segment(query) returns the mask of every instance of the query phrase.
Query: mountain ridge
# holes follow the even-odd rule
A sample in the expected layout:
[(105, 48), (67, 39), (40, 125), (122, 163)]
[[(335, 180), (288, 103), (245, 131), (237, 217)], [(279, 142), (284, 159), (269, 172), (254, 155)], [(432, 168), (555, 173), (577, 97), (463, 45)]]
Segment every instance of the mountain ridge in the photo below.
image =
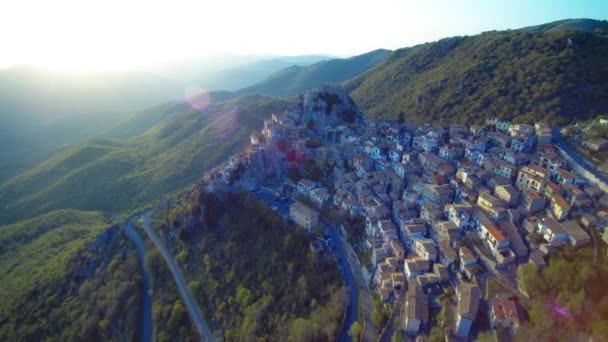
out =
[(146, 116), (154, 116), (147, 124), (155, 123), (140, 135), (128, 139), (96, 138), (81, 144), (66, 147), (49, 159), (0, 185), (0, 206), (5, 209), (0, 214), (0, 223), (14, 222), (32, 216), (63, 208), (71, 208), (83, 210), (97, 210), (116, 214), (155, 199), (165, 193), (171, 193), (194, 183), (205, 170), (213, 167), (248, 144), (251, 131), (261, 128), (264, 117), (273, 112), (282, 112), (292, 100), (271, 98), (254, 95), (231, 99), (211, 104), (206, 109), (199, 109), (183, 102), (174, 102), (142, 112), (143, 118), (127, 124), (126, 131), (133, 133), (140, 121), (146, 121)]
[(473, 36), (443, 38), (439, 41), (396, 50), (381, 63), (371, 70), (342, 84), (362, 111), (371, 117), (410, 121), (414, 123), (483, 122), (485, 117), (520, 120), (527, 122), (539, 120), (560, 124), (571, 122), (575, 118), (586, 118), (608, 110), (608, 103), (602, 94), (608, 93), (608, 64), (604, 56), (608, 53), (608, 31), (604, 22), (597, 22), (592, 31), (560, 29), (554, 27), (569, 27), (563, 23), (558, 25), (545, 24), (544, 29), (537, 32), (528, 32), (524, 30), (492, 31)]
[(372, 68), (379, 63), (390, 53), (390, 50), (378, 49), (363, 54), (344, 59), (333, 59), (319, 62), (308, 66), (302, 67), (294, 65), (278, 71), (271, 75), (266, 79), (249, 87), (236, 91), (236, 94), (241, 95), (257, 94), (271, 96), (292, 96), (297, 95), (313, 88), (320, 87), (328, 83), (335, 83), (348, 80)]

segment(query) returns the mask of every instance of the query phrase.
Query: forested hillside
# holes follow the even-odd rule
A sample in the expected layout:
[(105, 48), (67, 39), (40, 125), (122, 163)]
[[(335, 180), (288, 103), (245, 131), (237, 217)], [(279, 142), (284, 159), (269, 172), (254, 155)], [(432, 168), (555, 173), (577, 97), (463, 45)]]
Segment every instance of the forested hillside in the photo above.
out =
[(59, 73), (26, 66), (21, 66), (0, 70), (0, 182), (31, 167), (47, 158), (64, 145), (78, 143), (98, 135), (118, 122), (124, 120), (132, 113), (159, 103), (184, 98), (185, 84), (142, 72), (72, 73)]
[[(59, 340), (74, 339), (87, 339), (91, 316), (83, 315), (87, 310), (85, 303), (96, 302), (96, 298), (113, 297), (132, 286), (136, 286), (138, 281), (136, 269), (132, 269), (126, 273), (134, 284), (125, 281), (118, 287), (119, 278), (112, 280), (114, 276), (118, 276), (117, 269), (110, 267), (111, 272), (101, 275), (98, 283), (84, 292), (79, 292), (77, 286), (84, 278), (92, 278), (98, 263), (76, 265), (78, 252), (83, 250), (86, 243), (94, 242), (91, 247), (104, 245), (107, 239), (100, 239), (99, 244), (95, 244), (95, 237), (107, 227), (107, 218), (99, 212), (85, 212), (73, 210), (60, 210), (41, 216), (22, 221), (16, 224), (0, 226), (0, 327), (0, 340), (6, 341), (19, 340), (38, 340), (54, 336)], [(117, 302), (104, 304), (100, 301), (99, 306), (114, 305), (114, 309), (105, 312), (110, 318), (117, 310)], [(124, 311), (117, 314), (122, 317), (133, 315), (137, 319), (138, 312), (129, 313)], [(129, 325), (133, 322), (114, 322), (107, 318), (106, 323)], [(118, 229), (114, 229), (114, 233), (109, 235), (116, 236)], [(74, 326), (68, 333), (67, 329), (70, 325)], [(104, 284), (111, 280), (109, 288)], [(136, 266), (138, 261), (133, 257)], [(108, 333), (112, 328), (108, 325)]]
[[(122, 132), (136, 131), (139, 126), (164, 116), (162, 121), (137, 137), (125, 140), (107, 139), (94, 139), (85, 143), (66, 148), (38, 166), (0, 185), (0, 206), (4, 209), (0, 213), (0, 222), (11, 222), (58, 209), (67, 208), (86, 210), (97, 210), (115, 214), (125, 210), (135, 208), (142, 204), (185, 187), (195, 182), (204, 171), (215, 166), (246, 146), (251, 131), (261, 127), (263, 118), (273, 112), (282, 112), (290, 101), (256, 96), (250, 96), (214, 103), (203, 109), (180, 103), (157, 107), (155, 111), (146, 111), (143, 116), (136, 116), (133, 121), (121, 126)], [(155, 117), (148, 121), (147, 116)]]
[(397, 50), (377, 67), (345, 84), (346, 88), (362, 111), (374, 118), (388, 118), (416, 123), (431, 122), (443, 123), (458, 122), (462, 123), (483, 122), (485, 118), (513, 119), (518, 122), (541, 120), (553, 123), (562, 124), (608, 111), (608, 23), (590, 20), (566, 21), (513, 31), (489, 32), (474, 36), (448, 38), (435, 42)]
[[(314, 254), (309, 247), (311, 237), (304, 234), (302, 229), (285, 222), (283, 218), (249, 193), (210, 193), (200, 190), (193, 193), (192, 197), (177, 204), (177, 209), (171, 211), (168, 217), (161, 212), (156, 213), (163, 236), (179, 262), (189, 282), (189, 286), (208, 320), (214, 322), (214, 328), (220, 331), (226, 341), (260, 340), (269, 341), (333, 341), (339, 332), (343, 316), (346, 297), (336, 264), (330, 256), (322, 257)], [(152, 273), (152, 280), (156, 301), (154, 315), (155, 324), (160, 330), (169, 332), (173, 336), (178, 333), (178, 326), (171, 326), (171, 313), (176, 304), (162, 300), (169, 274), (158, 255), (150, 254), (146, 261)]]
[(608, 337), (608, 298), (605, 291), (605, 285), (608, 280), (608, 258), (606, 254), (606, 245), (601, 242), (599, 234), (592, 232), (599, 241), (597, 261), (594, 255), (594, 247), (589, 246), (575, 250), (567, 248), (552, 255), (546, 268), (539, 272), (534, 265), (529, 264), (521, 266), (518, 271), (518, 277), (531, 299), (524, 302), (530, 319), (522, 328), (517, 340), (523, 341), (544, 340), (580, 340), (587, 336), (601, 340)]

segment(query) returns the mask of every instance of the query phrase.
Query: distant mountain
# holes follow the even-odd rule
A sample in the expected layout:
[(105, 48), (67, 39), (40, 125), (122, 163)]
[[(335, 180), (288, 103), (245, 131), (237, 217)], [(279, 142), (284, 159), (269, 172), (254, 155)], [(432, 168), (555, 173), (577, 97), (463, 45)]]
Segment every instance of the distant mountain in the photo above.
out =
[[(82, 142), (89, 138), (102, 135), (114, 138), (128, 138), (142, 133), (162, 119), (161, 110), (154, 112), (160, 115), (155, 122), (154, 115), (140, 115), (139, 121), (131, 115), (151, 106), (169, 101), (183, 99), (195, 91), (213, 89), (238, 89), (262, 80), (277, 70), (296, 64), (305, 66), (331, 57), (320, 55), (284, 56), (252, 56), (244, 55), (190, 60), (179, 66), (166, 66), (164, 72), (153, 70), (146, 72), (64, 73), (53, 72), (30, 66), (18, 66), (0, 71), (0, 183), (44, 160), (63, 146)], [(222, 101), (239, 95), (224, 91), (213, 91), (208, 94), (212, 102)], [(135, 127), (115, 127), (122, 122), (141, 125)]]
[(481, 122), (488, 117), (526, 121), (541, 120), (561, 124), (590, 117), (595, 114), (608, 112), (608, 24), (604, 21), (584, 20), (566, 20), (514, 31), (488, 32), (476, 36), (447, 38), (439, 41), (397, 50), (375, 68), (345, 83), (345, 87), (363, 112), (375, 118), (387, 118), (419, 123), (427, 122), (448, 123), (456, 122), (465, 123)]
[(31, 67), (15, 67), (0, 71), (0, 182), (46, 158), (63, 145), (77, 143), (96, 135), (128, 117), (128, 114), (161, 102), (183, 98), (186, 88), (182, 84), (149, 74), (137, 72), (82, 74), (62, 74)]
[(307, 66), (311, 64), (330, 59), (331, 57), (310, 55), (310, 56), (302, 55), (304, 56), (294, 56), (280, 57), (258, 61), (257, 62), (239, 66), (213, 73), (200, 78), (199, 83), (204, 89), (213, 90), (224, 90), (233, 91), (250, 86), (267, 78), (272, 74), (282, 69), (293, 66)]
[(44, 122), (74, 114), (87, 115), (103, 112), (122, 112), (132, 110), (137, 110), (159, 103), (184, 97), (185, 84), (156, 76), (148, 73), (138, 72), (73, 73), (60, 73), (27, 66), (21, 66), (0, 71), (0, 123), (13, 123), (30, 124), (26, 121), (33, 120)]
[(193, 85), (197, 85), (209, 91), (228, 90), (236, 90), (264, 80), (274, 72), (293, 65), (304, 66), (333, 58), (327, 55), (299, 55), (295, 56), (265, 55), (249, 55), (230, 54), (226, 55), (212, 55), (178, 60), (162, 65), (147, 68), (146, 71), (167, 78)]
[(249, 87), (237, 91), (236, 94), (242, 95), (257, 94), (271, 96), (290, 96), (299, 94), (311, 89), (320, 87), (328, 83), (333, 83), (345, 81), (359, 75), (380, 63), (391, 51), (380, 49), (346, 59), (334, 59), (323, 61), (304, 67), (294, 65), (279, 71), (273, 74), (265, 80)]
[(93, 139), (78, 145), (67, 147), (39, 165), (11, 179), (0, 186), (0, 223), (13, 222), (57, 209), (68, 208), (87, 210), (97, 210), (113, 214), (133, 208), (194, 183), (204, 171), (215, 166), (247, 145), (250, 131), (261, 128), (263, 118), (270, 113), (283, 111), (291, 101), (258, 96), (246, 96), (211, 104), (208, 108), (201, 110), (194, 108), (186, 103), (174, 102), (145, 111), (110, 132), (116, 135), (128, 136), (139, 133), (137, 126), (153, 125), (144, 133), (134, 138), (122, 140), (106, 138)]

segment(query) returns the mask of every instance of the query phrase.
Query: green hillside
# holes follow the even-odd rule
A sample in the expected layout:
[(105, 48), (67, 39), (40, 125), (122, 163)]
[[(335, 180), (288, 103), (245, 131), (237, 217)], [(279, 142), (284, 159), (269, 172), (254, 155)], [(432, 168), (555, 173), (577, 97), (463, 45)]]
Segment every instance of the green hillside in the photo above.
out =
[(11, 225), (0, 226), (0, 314), (0, 341), (76, 341), (136, 340), (139, 333), (142, 277), (134, 249), (122, 234), (117, 225), (109, 228), (106, 217), (101, 212), (87, 212), (72, 210), (60, 210)]
[(8, 309), (13, 299), (19, 298), (28, 290), (44, 284), (56, 277), (61, 277), (69, 260), (73, 258), (75, 252), (83, 247), (85, 243), (91, 241), (107, 224), (104, 215), (98, 212), (84, 212), (73, 210), (61, 210), (10, 225), (0, 226), (0, 300), (3, 304), (1, 313)]
[[(193, 294), (204, 314), (222, 334), (225, 341), (261, 340), (266, 341), (333, 341), (339, 332), (346, 303), (346, 294), (335, 263), (330, 257), (318, 257), (311, 252), (309, 244), (314, 238), (306, 235), (302, 228), (286, 222), (263, 202), (259, 201), (250, 193), (208, 193), (198, 189), (190, 198), (186, 198), (168, 215), (175, 219), (163, 223), (162, 235), (178, 237), (174, 239), (167, 239), (167, 243), (179, 262)], [(178, 340), (186, 339), (179, 324), (171, 324), (171, 313), (175, 306), (172, 302), (164, 300), (168, 273), (162, 262), (155, 260), (161, 257), (150, 254), (147, 258), (158, 310), (154, 318), (157, 329)], [(165, 218), (164, 213), (157, 212), (157, 218)]]
[(518, 31), (561, 31), (565, 30), (591, 32), (597, 29), (602, 30), (608, 30), (608, 22), (588, 19), (565, 19), (544, 24), (522, 28)]
[[(128, 140), (100, 139), (91, 140), (86, 143), (66, 148), (36, 167), (0, 185), (0, 206), (4, 209), (0, 214), (0, 222), (12, 222), (57, 209), (68, 208), (116, 213), (137, 207), (167, 193), (173, 192), (195, 182), (204, 171), (227, 159), (230, 155), (242, 149), (248, 142), (250, 132), (261, 127), (263, 118), (270, 113), (282, 111), (290, 101), (254, 96), (233, 99), (213, 104), (203, 111), (176, 103), (158, 107), (158, 111), (148, 111), (143, 114), (154, 117), (150, 122), (170, 112), (165, 119), (137, 137)], [(123, 127), (127, 132), (138, 125), (127, 126)], [(144, 117), (136, 122), (147, 121)]]
[(430, 122), (458, 122), (462, 123), (481, 122), (487, 117), (493, 117), (520, 121), (543, 120), (556, 123), (570, 122), (576, 118), (587, 118), (594, 114), (608, 112), (608, 31), (606, 23), (590, 20), (575, 20), (547, 24), (515, 31), (489, 32), (474, 36), (448, 38), (435, 42), (397, 50), (377, 67), (345, 84), (347, 89), (361, 110), (375, 118), (399, 119), (415, 123)]
[(328, 83), (342, 82), (359, 75), (372, 68), (384, 60), (384, 58), (390, 54), (389, 50), (380, 49), (346, 59), (332, 59), (327, 61), (323, 61), (304, 67), (295, 65), (276, 72), (266, 79), (251, 86), (240, 90), (236, 93), (241, 95), (256, 94), (272, 96), (288, 96), (297, 95), (311, 89), (320, 87)]
[(184, 94), (184, 84), (144, 72), (68, 73), (60, 73), (27, 66), (18, 66), (0, 71), (0, 183), (24, 171), (49, 157), (63, 146), (82, 142), (106, 130), (127, 118), (129, 114), (155, 104), (182, 98)]

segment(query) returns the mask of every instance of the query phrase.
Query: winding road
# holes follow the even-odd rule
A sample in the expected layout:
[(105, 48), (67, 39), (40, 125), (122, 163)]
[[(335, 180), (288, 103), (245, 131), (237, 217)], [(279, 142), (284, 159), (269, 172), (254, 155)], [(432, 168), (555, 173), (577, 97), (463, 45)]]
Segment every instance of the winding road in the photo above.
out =
[(191, 320), (203, 341), (214, 341), (211, 332), (207, 323), (204, 319), (198, 306), (187, 286), (186, 282), (181, 273), (178, 267), (175, 263), (171, 254), (163, 243), (158, 235), (154, 231), (150, 224), (151, 210), (145, 211), (141, 221), (145, 231), (151, 240), (159, 250), (173, 276), (182, 299), (191, 318)]
[(149, 293), (150, 287), (149, 280), (149, 276), (145, 269), (145, 246), (143, 240), (135, 230), (131, 224), (131, 220), (136, 217), (141, 215), (144, 212), (138, 212), (128, 217), (124, 222), (125, 234), (131, 241), (135, 243), (137, 249), (139, 262), (142, 268), (143, 280), (143, 287), (142, 291), (143, 299), (141, 331), (142, 342), (148, 342), (152, 341), (152, 304), (151, 297)]

